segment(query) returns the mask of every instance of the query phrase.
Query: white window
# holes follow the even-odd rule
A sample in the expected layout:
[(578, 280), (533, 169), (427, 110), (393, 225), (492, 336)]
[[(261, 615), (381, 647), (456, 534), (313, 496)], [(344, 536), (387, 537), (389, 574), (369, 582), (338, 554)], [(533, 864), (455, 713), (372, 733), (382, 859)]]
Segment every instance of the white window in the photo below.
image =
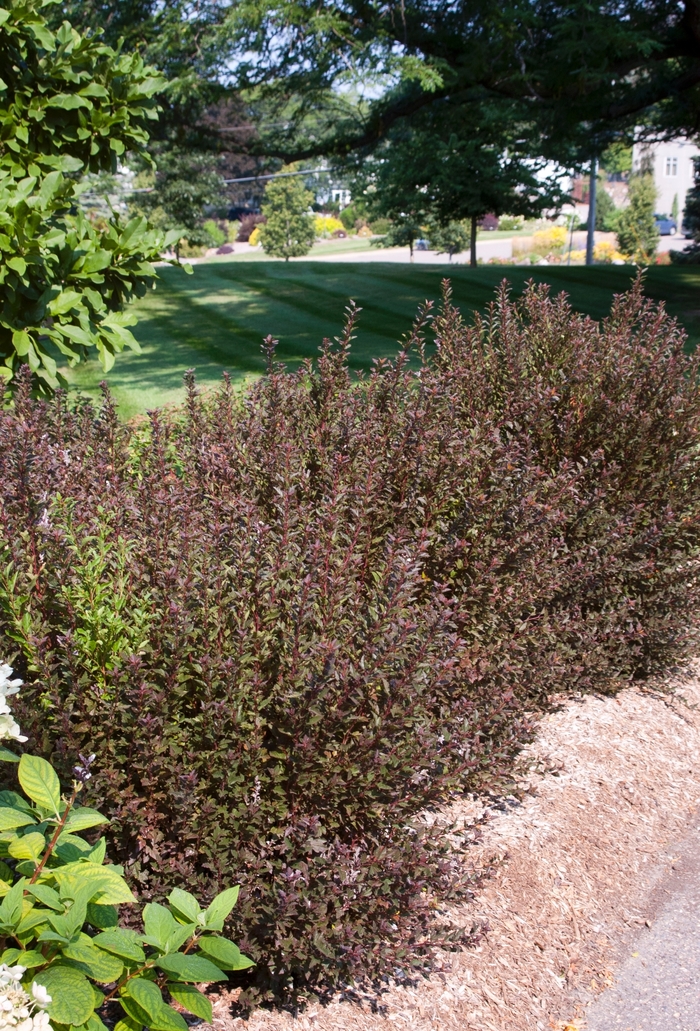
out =
[(678, 161), (677, 157), (665, 157), (665, 177), (675, 177), (678, 173)]

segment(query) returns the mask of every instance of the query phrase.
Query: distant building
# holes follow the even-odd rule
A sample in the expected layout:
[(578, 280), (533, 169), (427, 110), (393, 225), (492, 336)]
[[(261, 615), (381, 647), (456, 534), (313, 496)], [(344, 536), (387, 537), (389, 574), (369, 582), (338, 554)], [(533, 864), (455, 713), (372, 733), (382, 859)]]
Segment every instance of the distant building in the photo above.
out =
[(347, 207), (351, 202), (351, 194), (350, 190), (343, 188), (332, 188), (330, 192), (331, 196), (331, 201), (338, 204), (341, 209)]
[(644, 165), (651, 166), (657, 191), (656, 211), (660, 214), (671, 215), (675, 198), (677, 199), (678, 221), (682, 221), (687, 193), (694, 183), (694, 167), (693, 158), (700, 156), (700, 150), (697, 145), (686, 138), (664, 142), (635, 144), (633, 148), (632, 169), (637, 173)]

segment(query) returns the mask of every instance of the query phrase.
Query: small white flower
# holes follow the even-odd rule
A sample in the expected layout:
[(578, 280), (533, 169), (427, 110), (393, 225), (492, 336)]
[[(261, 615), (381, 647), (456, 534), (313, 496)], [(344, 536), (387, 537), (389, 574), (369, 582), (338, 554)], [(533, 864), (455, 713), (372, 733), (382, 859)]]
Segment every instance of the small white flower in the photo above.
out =
[(52, 1002), (52, 998), (44, 986), (35, 981), (33, 982), (31, 990), (36, 1004), (43, 1008), (47, 1006)]
[(19, 984), (25, 972), (26, 968), (20, 965), (9, 967), (5, 964), (0, 964), (0, 987), (11, 985), (14, 987)]
[(48, 1014), (42, 1011), (36, 1012), (35, 1007), (49, 1005), (52, 1001), (45, 987), (36, 982), (32, 984), (31, 997), (20, 982), (27, 968), (20, 965), (10, 967), (3, 963), (0, 967), (0, 1031), (52, 1031)]
[[(11, 715), (11, 710), (7, 702), (7, 697), (18, 693), (23, 681), (19, 679), (10, 680), (13, 670), (8, 664), (0, 664), (0, 740), (11, 739), (21, 742), (27, 741), (27, 737), (22, 735), (19, 726)], [(4, 983), (0, 979), (0, 984)]]
[(10, 680), (14, 669), (7, 664), (0, 664), (0, 692), (4, 695), (11, 695), (17, 693), (24, 682), (20, 679)]
[(0, 740), (5, 739), (12, 739), (21, 742), (27, 741), (27, 737), (22, 735), (20, 731), (20, 727), (10, 714), (0, 712)]

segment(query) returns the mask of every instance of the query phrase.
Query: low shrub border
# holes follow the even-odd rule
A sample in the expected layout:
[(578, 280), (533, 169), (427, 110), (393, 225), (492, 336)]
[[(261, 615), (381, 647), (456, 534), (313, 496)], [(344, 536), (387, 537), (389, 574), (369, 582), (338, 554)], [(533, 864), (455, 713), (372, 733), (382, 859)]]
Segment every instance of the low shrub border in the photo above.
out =
[[(166, 906), (150, 902), (143, 910), (141, 934), (120, 925), (118, 906), (136, 902), (123, 877), (123, 868), (105, 861), (105, 838), (89, 842), (81, 835), (108, 822), (98, 811), (76, 803), (90, 777), (95, 755), (83, 757), (73, 769), (72, 792), (64, 794), (54, 768), (43, 758), (26, 753), (19, 758), (12, 750), (0, 745), (0, 763), (17, 763), (17, 785), (22, 791), (0, 790), (0, 999), (3, 1027), (32, 1031), (67, 1031), (71, 1028), (108, 1031), (100, 1013), (123, 1031), (187, 1031), (188, 1022), (169, 1002), (200, 1018), (212, 1021), (212, 1004), (195, 984), (226, 981), (226, 970), (245, 970), (253, 965), (234, 943), (219, 934), (238, 897), (238, 886), (219, 893), (205, 911), (191, 893), (174, 888)], [(13, 669), (0, 663), (0, 740), (26, 742), (6, 700), (17, 693), (22, 681), (9, 679)]]
[(371, 375), (354, 379), (347, 363), (357, 313), (351, 309), (344, 338), (324, 344), (318, 362), (290, 375), (274, 361), (274, 342), (268, 339), (269, 376), (238, 397), (226, 381), (214, 398), (201, 398), (189, 377), (189, 400), (182, 413), (153, 412), (147, 428), (122, 427), (107, 393), (102, 407), (32, 400), (26, 379), (0, 423), (0, 468), (3, 484), (0, 640), (27, 682), (20, 717), (37, 747), (62, 770), (76, 752), (97, 752), (101, 768), (89, 798), (111, 817), (110, 846), (137, 895), (160, 899), (176, 883), (211, 898), (235, 871), (243, 886), (231, 930), (257, 966), (243, 977), (244, 1001), (287, 999), (364, 977), (404, 976), (429, 967), (434, 946), (470, 941), (472, 928), (454, 928), (440, 916), (445, 902), (468, 891), (455, 853), (418, 819), (421, 812), (458, 792), (506, 782), (514, 755), (532, 730), (526, 715), (561, 690), (607, 690), (684, 658), (698, 599), (698, 361), (683, 354), (683, 331), (645, 298), (639, 281), (600, 324), (575, 313), (565, 299), (533, 285), (516, 304), (503, 287), (487, 315), (468, 327), (447, 297), (437, 318), (424, 309), (395, 361), (378, 360)]

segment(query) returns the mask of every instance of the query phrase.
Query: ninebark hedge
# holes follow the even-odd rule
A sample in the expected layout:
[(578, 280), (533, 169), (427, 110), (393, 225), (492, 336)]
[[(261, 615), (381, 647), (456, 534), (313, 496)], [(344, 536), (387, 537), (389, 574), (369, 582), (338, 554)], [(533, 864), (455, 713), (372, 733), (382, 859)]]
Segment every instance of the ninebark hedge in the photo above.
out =
[(286, 999), (364, 977), (401, 976), (429, 966), (434, 945), (470, 940), (471, 929), (454, 929), (442, 915), (445, 902), (468, 891), (457, 857), (418, 817), (455, 793), (505, 784), (515, 753), (532, 731), (531, 714), (555, 692), (607, 691), (681, 661), (691, 646), (698, 591), (700, 397), (697, 359), (684, 354), (684, 334), (662, 310), (645, 300), (639, 282), (599, 324), (574, 312), (566, 300), (533, 285), (516, 304), (503, 287), (487, 315), (467, 326), (447, 296), (436, 318), (426, 309), (394, 361), (381, 360), (359, 380), (347, 370), (355, 312), (341, 341), (324, 343), (319, 360), (292, 374), (276, 364), (271, 340), (269, 375), (240, 395), (225, 381), (215, 396), (199, 397), (192, 377), (184, 411), (152, 413), (147, 426), (122, 426), (107, 393), (102, 406), (32, 399), (28, 380), (0, 419), (1, 534), (0, 635), (3, 656), (26, 681), (18, 717), (32, 744), (68, 773), (77, 753), (97, 752), (91, 800), (113, 817), (110, 848), (143, 898), (158, 897), (178, 883), (206, 897), (237, 878), (244, 885), (232, 932), (258, 964), (246, 982), (247, 1000)]

